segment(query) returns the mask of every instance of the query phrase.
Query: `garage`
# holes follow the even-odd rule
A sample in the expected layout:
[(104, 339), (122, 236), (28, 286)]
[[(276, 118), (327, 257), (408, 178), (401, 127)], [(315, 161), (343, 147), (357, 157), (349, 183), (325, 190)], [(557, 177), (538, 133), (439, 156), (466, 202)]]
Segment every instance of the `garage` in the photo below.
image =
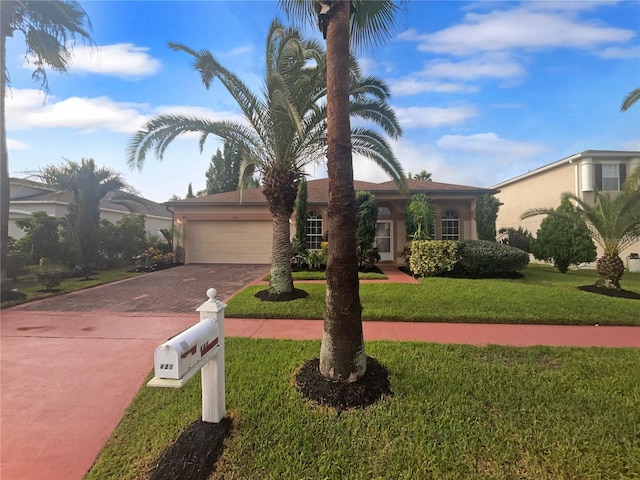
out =
[(185, 223), (185, 235), (184, 242), (186, 263), (270, 264), (271, 255), (272, 221), (256, 220), (245, 221), (221, 220), (212, 220), (206, 221), (190, 220)]

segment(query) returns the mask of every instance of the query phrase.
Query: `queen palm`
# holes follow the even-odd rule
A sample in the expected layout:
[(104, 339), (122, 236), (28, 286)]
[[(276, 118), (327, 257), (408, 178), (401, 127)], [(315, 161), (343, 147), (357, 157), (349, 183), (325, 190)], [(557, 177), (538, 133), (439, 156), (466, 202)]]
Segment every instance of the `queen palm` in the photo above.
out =
[[(209, 134), (234, 142), (243, 158), (239, 176), (253, 168), (262, 175), (262, 186), (273, 220), (273, 238), (269, 292), (272, 297), (285, 296), (293, 292), (291, 264), (289, 220), (293, 212), (299, 182), (307, 165), (323, 160), (326, 143), (327, 113), (324, 51), (319, 43), (302, 38), (297, 30), (285, 27), (276, 19), (271, 24), (266, 45), (266, 75), (263, 97), (256, 96), (236, 75), (226, 69), (206, 50), (198, 52), (182, 45), (170, 44), (172, 49), (185, 52), (194, 57), (194, 67), (201, 75), (205, 87), (209, 88), (214, 78), (218, 78), (240, 107), (245, 122), (217, 121), (180, 115), (160, 116), (148, 121), (131, 141), (128, 153), (129, 166), (142, 168), (148, 149), (155, 149), (156, 156), (161, 159), (169, 143), (179, 135), (188, 132), (199, 132), (201, 150)], [(393, 110), (387, 105), (388, 89), (382, 81), (361, 75), (356, 65), (352, 63), (349, 68), (352, 92), (351, 103), (347, 98), (346, 109), (353, 115), (380, 125), (388, 135), (397, 138), (401, 133)], [(353, 130), (354, 148), (380, 166), (396, 181), (402, 181), (403, 172), (384, 137), (371, 128), (361, 127)]]
[[(625, 189), (614, 197), (608, 192), (595, 191), (593, 205), (586, 202), (575, 195), (570, 193), (563, 194), (563, 199), (567, 198), (576, 205), (576, 211), (582, 221), (586, 222), (596, 243), (602, 247), (604, 252), (603, 256), (598, 258), (596, 266), (599, 276), (596, 285), (600, 287), (620, 289), (620, 279), (624, 272), (624, 264), (619, 255), (622, 250), (640, 240), (640, 190)], [(527, 210), (521, 217), (523, 219), (538, 215), (551, 215), (562, 216), (571, 220), (575, 221), (574, 216), (567, 216), (553, 209), (540, 208)]]
[(312, 24), (316, 22), (326, 40), (327, 50), (327, 159), (329, 182), (328, 227), (330, 238), (326, 279), (325, 316), (320, 358), (320, 370), (323, 376), (342, 382), (352, 382), (362, 377), (366, 371), (366, 358), (362, 331), (361, 308), (359, 293), (358, 268), (356, 242), (356, 212), (353, 179), (352, 150), (356, 145), (351, 133), (348, 104), (349, 92), (349, 53), (352, 38), (355, 46), (378, 41), (389, 35), (397, 6), (390, 0), (278, 0), (281, 6), (289, 17), (295, 20), (309, 20)]
[(47, 166), (36, 175), (44, 182), (55, 187), (58, 191), (69, 193), (71, 197), (63, 223), (69, 235), (80, 265), (87, 279), (93, 265), (97, 259), (99, 244), (100, 201), (109, 193), (119, 191), (117, 195), (110, 199), (110, 202), (125, 205), (134, 211), (140, 204), (139, 197), (134, 196), (132, 188), (128, 185), (120, 174), (107, 167), (96, 167), (95, 160), (83, 158), (80, 163), (69, 161), (60, 166)]
[(5, 116), (5, 100), (8, 77), (6, 69), (6, 40), (17, 31), (24, 36), (27, 54), (32, 57), (35, 68), (33, 75), (34, 80), (41, 82), (41, 87), (46, 91), (48, 87), (46, 68), (65, 73), (69, 65), (70, 54), (69, 47), (78, 38), (91, 42), (90, 33), (91, 26), (89, 18), (77, 1), (71, 0), (32, 1), (24, 0), (1, 0), (0, 5), (0, 56), (2, 64), (0, 71), (0, 95), (1, 109), (0, 126), (1, 130), (0, 138), (0, 266), (5, 272), (8, 240), (8, 229), (10, 198), (10, 188)]

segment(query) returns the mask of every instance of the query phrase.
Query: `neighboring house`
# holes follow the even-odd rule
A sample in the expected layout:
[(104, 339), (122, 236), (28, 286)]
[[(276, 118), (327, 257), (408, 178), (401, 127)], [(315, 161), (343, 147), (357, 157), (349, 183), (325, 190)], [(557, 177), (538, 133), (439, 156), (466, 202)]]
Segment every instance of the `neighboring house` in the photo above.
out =
[[(235, 191), (169, 202), (166, 204), (173, 208), (176, 221), (182, 225), (184, 233), (185, 263), (245, 263), (266, 264), (270, 263), (272, 237), (272, 217), (261, 189), (249, 189), (242, 192)], [(359, 181), (354, 182), (355, 189), (369, 191), (374, 194), (378, 208), (378, 218), (376, 244), (380, 252), (382, 261), (404, 263), (400, 253), (407, 242), (405, 230), (405, 209), (411, 193), (425, 193), (437, 211), (436, 239), (477, 239), (475, 216), (476, 200), (480, 194), (496, 194), (496, 190), (410, 179), (408, 179), (409, 194), (400, 194), (392, 181), (379, 184)], [(327, 209), (328, 179), (307, 181), (308, 197), (308, 232), (310, 248), (319, 249), (323, 237), (327, 235)], [(291, 216), (290, 225), (294, 222), (296, 216)], [(291, 236), (295, 234), (295, 226), (292, 227)]]
[[(58, 218), (62, 218), (66, 215), (70, 194), (57, 192), (55, 188), (46, 184), (25, 179), (10, 178), (10, 199), (9, 236), (19, 240), (26, 232), (16, 226), (15, 220), (28, 217), (36, 211), (45, 211), (48, 215)], [(172, 213), (166, 206), (146, 199), (141, 198), (139, 211), (130, 211), (127, 207), (113, 203), (109, 200), (113, 198), (114, 192), (110, 192), (100, 203), (100, 217), (114, 223), (121, 219), (125, 214), (134, 213), (140, 213), (145, 215), (145, 227), (148, 234), (158, 234), (158, 230), (170, 228), (172, 224)]]
[[(594, 202), (594, 187), (603, 192), (609, 192), (614, 196), (621, 190), (627, 175), (640, 164), (640, 152), (586, 150), (498, 184), (491, 188), (499, 189), (500, 193), (496, 196), (502, 204), (499, 210), (496, 225), (497, 229), (522, 226), (535, 236), (545, 215), (520, 220), (521, 213), (532, 208), (558, 208), (563, 192), (571, 192), (586, 202)], [(632, 252), (640, 253), (640, 244), (637, 243), (620, 253), (623, 260)], [(602, 255), (602, 250), (599, 246), (597, 255)]]

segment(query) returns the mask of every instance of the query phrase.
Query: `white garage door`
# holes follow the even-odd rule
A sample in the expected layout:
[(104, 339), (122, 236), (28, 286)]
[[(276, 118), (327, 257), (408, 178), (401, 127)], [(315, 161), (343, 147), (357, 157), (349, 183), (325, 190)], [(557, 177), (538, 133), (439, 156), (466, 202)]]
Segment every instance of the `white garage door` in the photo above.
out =
[(272, 221), (195, 221), (188, 221), (185, 231), (186, 263), (228, 263), (251, 264), (269, 264), (271, 256), (272, 232)]

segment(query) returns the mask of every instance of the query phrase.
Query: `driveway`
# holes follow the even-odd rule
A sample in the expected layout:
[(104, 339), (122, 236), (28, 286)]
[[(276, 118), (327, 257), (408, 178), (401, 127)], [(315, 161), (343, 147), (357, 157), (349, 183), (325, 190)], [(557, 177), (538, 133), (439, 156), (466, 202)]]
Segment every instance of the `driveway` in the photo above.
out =
[(200, 317), (194, 310), (207, 300), (206, 290), (213, 286), (218, 292), (217, 298), (223, 300), (269, 271), (267, 265), (188, 265), (152, 273), (119, 282), (14, 307), (1, 311), (1, 412), (0, 479), (5, 480), (68, 480), (81, 479), (90, 467), (153, 366), (153, 353), (157, 345), (198, 321)]

